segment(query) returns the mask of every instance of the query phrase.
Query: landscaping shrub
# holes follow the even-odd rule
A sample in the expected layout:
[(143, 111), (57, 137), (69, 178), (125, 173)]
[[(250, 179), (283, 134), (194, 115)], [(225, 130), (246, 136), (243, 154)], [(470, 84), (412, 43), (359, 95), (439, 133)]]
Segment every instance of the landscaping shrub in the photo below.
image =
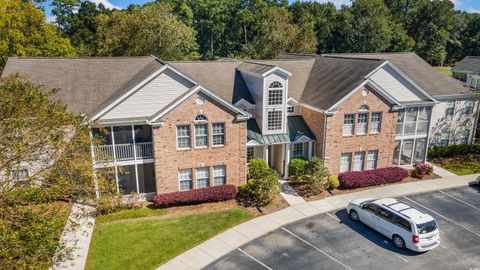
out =
[(200, 203), (222, 201), (229, 200), (235, 198), (238, 190), (236, 186), (232, 185), (222, 185), (220, 186), (216, 186), (198, 189), (162, 194), (158, 194), (154, 196), (153, 201), (155, 206), (160, 207), (166, 207), (179, 205), (196, 204)]
[(480, 145), (474, 144), (471, 145), (465, 144), (461, 145), (441, 146), (434, 146), (429, 148), (428, 151), (428, 155), (429, 159), (440, 158), (450, 158), (460, 156), (475, 154), (480, 154)]
[(298, 176), (304, 173), (305, 169), (305, 167), (308, 162), (306, 159), (302, 158), (294, 158), (290, 161), (289, 168), (289, 173), (291, 177), (294, 176)]
[(246, 184), (239, 187), (237, 196), (241, 203), (245, 205), (266, 206), (272, 201), (273, 201), (280, 191), (277, 172), (269, 167), (264, 160), (258, 159), (250, 160), (249, 167), (249, 179)]
[(397, 167), (390, 167), (388, 168), (384, 168), (373, 170), (359, 171), (340, 173), (338, 177), (339, 178), (341, 187), (346, 188), (355, 188), (371, 186), (389, 183), (394, 183), (399, 182), (409, 176), (409, 172), (403, 168)]
[(313, 157), (310, 161), (307, 162), (303, 171), (300, 175), (295, 175), (290, 178), (290, 182), (294, 185), (298, 187), (304, 195), (309, 196), (314, 195), (319, 193), (323, 190), (329, 187), (328, 182), (329, 172), (325, 167), (322, 160), (317, 157)]
[(416, 177), (417, 178), (422, 179), (425, 175), (430, 174), (433, 172), (433, 166), (427, 163), (419, 162), (418, 162), (414, 165), (414, 169), (412, 172), (412, 177)]
[(334, 189), (338, 188), (340, 186), (340, 182), (337, 176), (333, 175), (330, 175), (328, 178), (328, 185), (329, 189), (333, 190)]

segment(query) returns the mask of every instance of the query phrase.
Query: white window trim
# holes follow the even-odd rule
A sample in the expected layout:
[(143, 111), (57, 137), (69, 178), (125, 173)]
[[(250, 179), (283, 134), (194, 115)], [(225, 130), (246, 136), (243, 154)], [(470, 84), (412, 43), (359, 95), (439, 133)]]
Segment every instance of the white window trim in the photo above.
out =
[[(226, 126), (224, 122), (218, 122), (216, 123), (212, 123), (212, 137), (211, 139), (212, 143), (212, 147), (220, 147), (225, 146), (226, 142)], [(221, 136), (219, 135), (223, 136), (223, 144), (215, 144), (214, 139), (215, 136)], [(223, 125), (223, 133), (214, 133), (215, 129), (214, 128), (215, 125)]]
[[(196, 123), (194, 126), (194, 145), (195, 149), (203, 149), (208, 148), (209, 144), (209, 126), (207, 122), (199, 122), (201, 123)], [(204, 135), (197, 135), (197, 126), (205, 126), (206, 128), (206, 134)], [(206, 145), (204, 146), (197, 146), (197, 137), (207, 138), (206, 139)]]
[[(357, 123), (355, 130), (355, 134), (358, 135), (364, 135), (368, 134), (368, 130), (369, 114), (367, 113), (358, 113), (357, 116)], [(366, 117), (365, 122), (360, 123), (360, 116), (364, 116)]]
[[(177, 173), (177, 179), (178, 183), (179, 191), (183, 191), (192, 190), (193, 188), (193, 174), (192, 169), (179, 169)], [(185, 179), (181, 180), (180, 177), (180, 171), (189, 171), (190, 173), (190, 178), (189, 180)], [(182, 189), (181, 186), (181, 182), (183, 182), (184, 181), (190, 181), (190, 189)]]
[[(381, 112), (372, 112), (370, 116), (370, 125), (369, 132), (372, 134), (378, 134), (381, 132), (382, 128), (381, 129), (382, 123), (383, 113)], [(379, 115), (379, 121), (371, 121), (374, 119), (373, 116), (375, 114)], [(378, 128), (377, 130), (373, 130), (373, 127), (377, 125), (378, 122)]]
[[(216, 165), (218, 166), (213, 166), (213, 171), (212, 175), (213, 182), (213, 186), (221, 186), (215, 184), (215, 178), (218, 177), (223, 177), (223, 184), (220, 185), (226, 185), (227, 183), (227, 170), (226, 165)], [(216, 171), (214, 170), (217, 168), (223, 168), (223, 174), (221, 175), (215, 175)]]
[[(367, 155), (365, 165), (365, 170), (373, 170), (377, 168), (378, 164), (378, 150), (369, 150), (368, 152), (367, 150)], [(374, 164), (374, 165), (371, 169), (369, 165), (372, 161)], [(374, 157), (374, 159), (370, 159), (371, 155), (370, 155), (371, 153)]]
[[(294, 143), (293, 145), (292, 156), (293, 158), (304, 157), (304, 144), (302, 143)], [(296, 151), (295, 147), (297, 147), (300, 146), (300, 153), (301, 151), (300, 155), (295, 155)]]
[[(343, 124), (342, 135), (345, 136), (353, 136), (355, 132), (355, 123), (356, 119), (355, 114), (346, 114), (344, 115)], [(346, 115), (347, 116), (353, 116), (353, 122), (350, 124), (345, 124)], [(345, 127), (347, 126), (351, 126), (351, 132), (349, 133), (345, 133)]]
[[(267, 110), (267, 120), (266, 118), (267, 131), (270, 132), (281, 131), (283, 128), (284, 119), (283, 112), (282, 110)], [(269, 113), (280, 113), (280, 124), (279, 128), (274, 129), (270, 129), (269, 124)], [(276, 117), (274, 116), (273, 116), (274, 118)]]
[[(365, 151), (358, 151), (353, 153), (352, 170), (353, 171), (363, 171), (365, 168)], [(359, 163), (361, 163), (361, 168), (358, 170), (355, 169), (355, 165)], [(361, 154), (358, 156), (362, 157), (361, 161), (359, 162), (356, 161), (357, 154)]]
[[(207, 179), (208, 183), (209, 184), (205, 187), (201, 187), (204, 188), (209, 187), (211, 186), (210, 179), (210, 168), (208, 167), (197, 167), (199, 168), (195, 168), (195, 188), (199, 189), (198, 184), (198, 180), (201, 179)], [(199, 169), (201, 170), (205, 170), (207, 173), (207, 177), (205, 178), (200, 178), (198, 177), (198, 173)]]
[[(181, 124), (176, 126), (176, 142), (177, 150), (186, 150), (191, 149), (192, 144), (191, 133), (191, 126), (188, 124)], [(178, 132), (178, 128), (183, 126), (187, 126), (189, 131), (189, 135), (187, 136), (183, 136), (179, 137)], [(188, 138), (189, 140), (189, 147), (179, 147), (179, 138)]]
[[(350, 172), (352, 167), (352, 153), (350, 152), (343, 152), (345, 153), (341, 153), (340, 158), (340, 164), (339, 171), (340, 173), (345, 172)], [(348, 166), (347, 170), (343, 170), (342, 172), (342, 165), (344, 164), (348, 164)], [(348, 157), (348, 159), (347, 157), (348, 162), (343, 162), (343, 159), (342, 159), (344, 155)]]

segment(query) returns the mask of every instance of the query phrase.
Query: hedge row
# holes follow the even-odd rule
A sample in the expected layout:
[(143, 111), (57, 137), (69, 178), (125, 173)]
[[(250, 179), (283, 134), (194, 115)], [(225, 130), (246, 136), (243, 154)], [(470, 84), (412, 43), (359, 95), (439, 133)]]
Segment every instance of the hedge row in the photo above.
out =
[(409, 176), (409, 172), (403, 168), (395, 167), (390, 167), (388, 168), (384, 168), (373, 170), (359, 171), (340, 173), (338, 177), (339, 178), (341, 187), (350, 189), (355, 188), (365, 187), (384, 184), (389, 183), (394, 183), (399, 182)]
[(448, 158), (472, 154), (480, 154), (480, 145), (474, 144), (470, 145), (464, 144), (462, 145), (440, 146), (434, 146), (429, 148), (428, 153), (428, 157), (431, 158)]
[(155, 195), (153, 199), (154, 205), (158, 207), (167, 207), (180, 205), (195, 204), (210, 202), (223, 201), (233, 199), (236, 195), (238, 191), (237, 187), (233, 185), (223, 185), (219, 186), (216, 186), (198, 189), (162, 194)]

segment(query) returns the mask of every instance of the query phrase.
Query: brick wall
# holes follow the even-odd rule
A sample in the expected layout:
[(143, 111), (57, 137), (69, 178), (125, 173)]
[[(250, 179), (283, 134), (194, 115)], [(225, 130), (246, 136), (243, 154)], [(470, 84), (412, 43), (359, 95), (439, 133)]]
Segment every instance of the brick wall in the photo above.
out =
[[(362, 88), (356, 92), (347, 100), (341, 104), (333, 116), (328, 116), (327, 121), (325, 164), (329, 169), (332, 174), (339, 174), (341, 152), (351, 152), (353, 161), (354, 152), (359, 151), (378, 150), (378, 155), (377, 168), (392, 166), (393, 153), (395, 144), (395, 133), (397, 118), (397, 113), (390, 110), (390, 103), (373, 91), (368, 91), (367, 97), (362, 95)], [(365, 102), (370, 108), (369, 112), (382, 112), (382, 117), (381, 130), (379, 134), (356, 135), (350, 136), (343, 136), (343, 123), (345, 114), (358, 113), (358, 108)], [(357, 114), (355, 120), (355, 126), (356, 128)], [(368, 156), (365, 153), (365, 161)], [(367, 129), (370, 131), (370, 124)], [(369, 122), (371, 120), (369, 114)]]
[(323, 153), (323, 144), (325, 117), (323, 113), (301, 106), (301, 114), (303, 118), (309, 127), (316, 137), (315, 156), (322, 157)]
[[(245, 183), (246, 179), (246, 122), (239, 122), (235, 120), (235, 115), (206, 95), (200, 93), (193, 96), (172, 111), (164, 118), (164, 122), (162, 126), (153, 128), (153, 137), (155, 157), (155, 169), (157, 193), (164, 193), (178, 191), (179, 189), (177, 173), (179, 169), (185, 169), (190, 168), (194, 169), (198, 167), (222, 165), (226, 165), (227, 183), (237, 185)], [(209, 147), (202, 149), (195, 149), (194, 144), (194, 119), (199, 114), (203, 114), (208, 118), (209, 130)], [(176, 143), (176, 125), (190, 124), (191, 134), (191, 148), (187, 150), (177, 150)], [(212, 147), (212, 123), (225, 123), (225, 146), (221, 147)], [(205, 99), (204, 104), (197, 104), (196, 99), (200, 96)], [(211, 167), (210, 172), (210, 183), (212, 186), (213, 180), (213, 172)], [(195, 170), (193, 170), (193, 187), (195, 187)]]

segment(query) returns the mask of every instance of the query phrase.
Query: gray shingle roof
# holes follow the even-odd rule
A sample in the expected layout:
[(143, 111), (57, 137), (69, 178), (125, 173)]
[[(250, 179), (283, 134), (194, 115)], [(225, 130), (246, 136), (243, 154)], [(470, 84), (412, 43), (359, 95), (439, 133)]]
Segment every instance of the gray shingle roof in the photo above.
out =
[(106, 104), (115, 97), (119, 95), (124, 91), (162, 66), (162, 64), (155, 56), (148, 56), (146, 57), (117, 57), (83, 58), (57, 58), (53, 57), (49, 58), (35, 57), (13, 57), (9, 58), (2, 74), (2, 77), (18, 73), (23, 77), (34, 83), (42, 85), (47, 89), (56, 88), (61, 89), (51, 97), (67, 105), (70, 111), (78, 114), (85, 113), (89, 115), (101, 106)]
[(365, 59), (358, 59), (338, 57), (334, 57), (316, 56), (314, 65), (312, 69), (306, 86), (301, 97), (300, 101), (308, 105), (316, 107), (323, 110), (327, 110), (352, 91), (365, 80), (365, 76), (382, 64), (385, 60)]
[(436, 71), (426, 62), (420, 57), (414, 53), (362, 53), (358, 54), (352, 53), (348, 53), (344, 54), (330, 54), (340, 57), (360, 58), (379, 59), (389, 60), (398, 67), (426, 91), (431, 95), (435, 97), (444, 96), (464, 94), (469, 94), (470, 92), (468, 87), (467, 87), (461, 82), (449, 76), (447, 76)]
[(474, 74), (480, 74), (480, 56), (467, 56), (457, 63), (457, 64), (453, 69), (452, 67), (452, 72), (462, 72)]
[(229, 102), (235, 103), (242, 98), (252, 103), (254, 103), (249, 91), (240, 73), (236, 68), (244, 62), (240, 61), (235, 61), (223, 60), (221, 61), (179, 61), (177, 62), (173, 61), (168, 63), (177, 69), (212, 91)]

